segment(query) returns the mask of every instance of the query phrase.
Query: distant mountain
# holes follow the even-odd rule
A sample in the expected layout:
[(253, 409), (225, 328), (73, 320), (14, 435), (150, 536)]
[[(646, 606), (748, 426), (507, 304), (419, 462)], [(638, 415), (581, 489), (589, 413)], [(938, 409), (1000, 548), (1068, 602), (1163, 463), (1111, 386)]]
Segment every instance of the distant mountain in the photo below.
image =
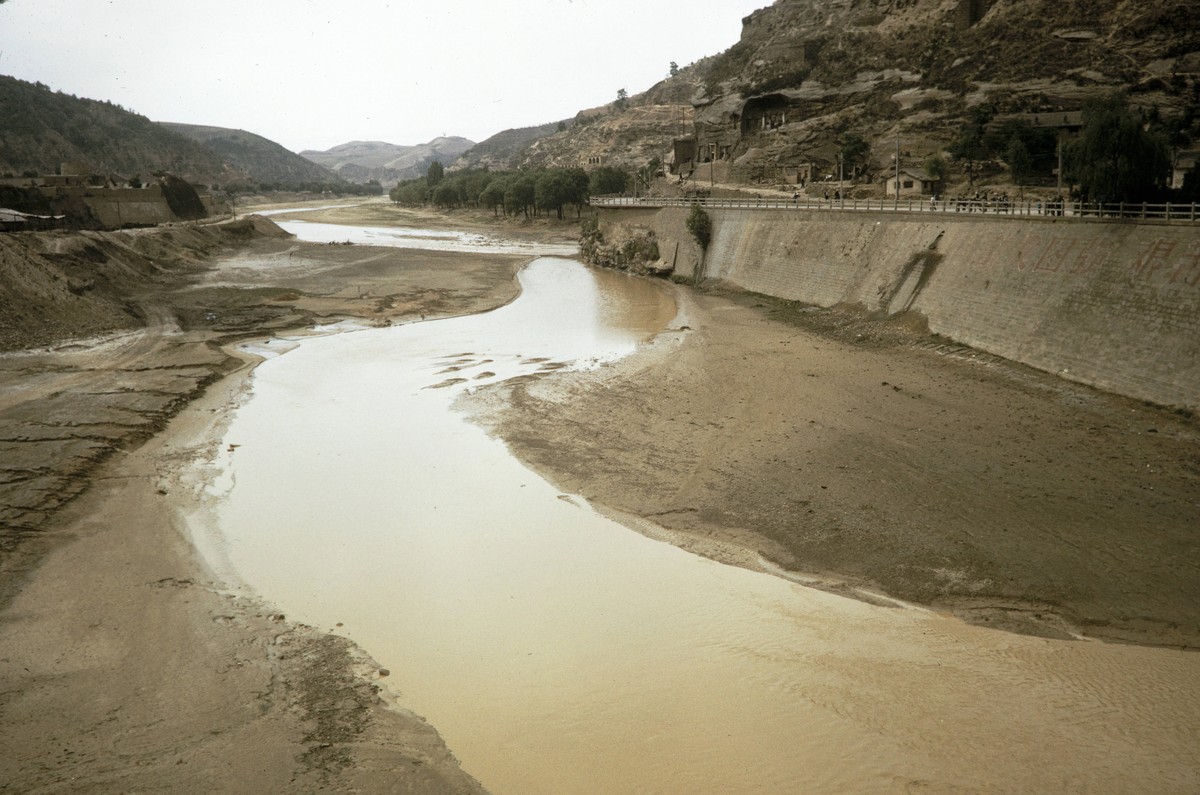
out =
[(53, 91), (41, 83), (32, 83), (0, 75), (0, 174), (19, 176), (26, 172), (55, 175), (63, 162), (82, 163), (96, 173), (149, 177), (153, 172), (170, 172), (191, 182), (210, 185), (245, 179), (245, 175), (209, 148), (112, 103), (81, 98)]
[(364, 182), (373, 178), (386, 185), (424, 175), (431, 163), (437, 161), (446, 166), (453, 162), (463, 153), (475, 146), (474, 142), (461, 137), (438, 137), (427, 143), (414, 146), (405, 146), (376, 141), (356, 141), (334, 147), (326, 151), (304, 150), (300, 155), (350, 181)]
[(342, 181), (338, 175), (326, 168), (288, 150), (276, 142), (243, 130), (208, 126), (161, 122), (160, 126), (206, 146), (233, 167), (247, 175), (249, 181), (265, 186), (296, 187), (307, 185), (336, 183)]
[(463, 153), (459, 163), (468, 167), (486, 167), (498, 170), (509, 170), (523, 163), (525, 152), (533, 143), (556, 133), (567, 122), (552, 122), (545, 124), (523, 128), (505, 130), (492, 136)]

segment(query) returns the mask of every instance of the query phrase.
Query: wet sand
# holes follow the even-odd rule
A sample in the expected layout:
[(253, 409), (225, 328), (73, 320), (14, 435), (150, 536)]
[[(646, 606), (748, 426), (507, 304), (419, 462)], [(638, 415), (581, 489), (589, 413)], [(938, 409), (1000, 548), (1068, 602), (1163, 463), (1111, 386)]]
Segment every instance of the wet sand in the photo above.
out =
[[(496, 387), (471, 410), (562, 490), (666, 528), (674, 543), (744, 565), (806, 573), (815, 584), (868, 599), (873, 590), (933, 606), (980, 623), (1063, 638), (1075, 633), (1155, 645), (1196, 646), (1200, 564), (1194, 533), (1200, 513), (1200, 457), (1195, 420), (1085, 389), (933, 340), (911, 325), (874, 323), (851, 313), (822, 313), (714, 289), (688, 295), (682, 325), (645, 353), (596, 373), (565, 373)], [(212, 450), (223, 412), (238, 399), (249, 364), (221, 351), (220, 343), (344, 315), (379, 324), (482, 309), (509, 301), (519, 260), (265, 241), (222, 267), (146, 300), (149, 325), (103, 343), (0, 356), (0, 454), (6, 460), (2, 622), (0, 626), (0, 780), (20, 791), (364, 789), (370, 791), (477, 791), (429, 727), (379, 698), (377, 667), (342, 640), (290, 623), (203, 567), (175, 513), (196, 494), (182, 474)], [(380, 205), (356, 222), (383, 223), (391, 209)], [(550, 239), (565, 229), (538, 227), (528, 233)]]
[(219, 580), (197, 556), (180, 515), (198, 496), (185, 474), (214, 453), (222, 421), (239, 399), (254, 361), (232, 352), (236, 342), (286, 333), (313, 333), (312, 326), (346, 320), (375, 326), (480, 311), (506, 303), (516, 295), (515, 273), (528, 258), (306, 244), (271, 238), (258, 240), (214, 263), (195, 264), (145, 285), (136, 299), (146, 325), (94, 339), (71, 341), (0, 355), (0, 742), (0, 782), (14, 791), (312, 791), (324, 788), (440, 793), (483, 791), (459, 766), (433, 729), (376, 685), (385, 674), (346, 640), (290, 623), (236, 584)]
[(673, 542), (697, 552), (868, 600), (878, 593), (932, 607), (976, 624), (1052, 638), (1086, 637), (1189, 649), (1200, 646), (1200, 545), (1200, 426), (1189, 416), (1092, 390), (929, 336), (919, 318), (873, 319), (853, 309), (820, 310), (721, 289), (685, 292), (685, 325), (654, 348), (597, 374), (568, 374), (543, 382), (499, 385), (473, 408), (525, 460), (562, 489), (629, 516), (648, 518)]

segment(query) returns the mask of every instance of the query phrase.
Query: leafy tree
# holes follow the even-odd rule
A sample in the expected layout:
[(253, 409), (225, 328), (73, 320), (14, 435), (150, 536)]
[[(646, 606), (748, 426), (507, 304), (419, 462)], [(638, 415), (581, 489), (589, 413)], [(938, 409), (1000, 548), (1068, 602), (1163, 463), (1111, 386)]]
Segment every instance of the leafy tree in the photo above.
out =
[(620, 88), (617, 93), (617, 98), (613, 106), (619, 111), (624, 111), (628, 105), (628, 93), (625, 88)]
[(536, 180), (533, 174), (527, 172), (523, 172), (513, 178), (506, 187), (504, 202), (507, 214), (523, 213), (526, 217), (530, 217), (530, 210), (536, 208)]
[(398, 204), (415, 205), (423, 204), (428, 194), (428, 188), (425, 179), (414, 179), (397, 184), (389, 194), (391, 199)]
[(570, 200), (571, 186), (564, 171), (557, 169), (542, 171), (537, 177), (535, 183), (535, 202), (538, 210), (555, 211), (558, 219), (563, 219), (563, 207)]
[(587, 172), (580, 168), (572, 168), (565, 171), (568, 188), (568, 201), (576, 206), (577, 216), (581, 214), (581, 207), (588, 202), (590, 181)]
[(925, 160), (924, 168), (927, 174), (934, 180), (944, 184), (949, 176), (949, 165), (941, 155), (935, 154)]
[(444, 167), (441, 162), (434, 160), (430, 164), (426, 173), (426, 182), (428, 187), (432, 189), (440, 183), (444, 177)]
[(986, 142), (986, 125), (990, 122), (992, 115), (990, 109), (984, 106), (979, 106), (973, 109), (968, 120), (964, 125), (959, 135), (947, 148), (954, 160), (965, 162), (968, 184), (973, 184), (975, 164), (987, 158), (990, 152)]
[(669, 73), (671, 77), (677, 76), (679, 72), (679, 68), (677, 62), (671, 61), (669, 65)]
[(1107, 203), (1144, 201), (1151, 198), (1165, 183), (1169, 172), (1170, 160), (1165, 135), (1146, 129), (1140, 114), (1130, 107), (1127, 96), (1120, 92), (1088, 102), (1084, 107), (1082, 132), (1079, 138), (1066, 146), (1065, 155), (1067, 170), (1079, 187), (1079, 192), (1084, 200)]
[(1023, 140), (1018, 136), (1013, 136), (1010, 141), (1004, 153), (1004, 159), (1010, 171), (1014, 182), (1019, 186), (1026, 186), (1035, 173), (1034, 160)]
[(593, 196), (624, 193), (628, 186), (628, 175), (623, 171), (611, 166), (600, 166), (591, 172), (589, 179), (589, 193)]
[(711, 219), (705, 210), (697, 204), (693, 206), (685, 222), (686, 226), (702, 249), (706, 251), (711, 241), (712, 229)]
[(869, 164), (870, 152), (870, 144), (860, 135), (856, 133), (850, 133), (845, 136), (840, 152), (844, 169), (849, 170), (853, 175), (859, 168), (863, 168)]
[(557, 125), (556, 131), (561, 133), (567, 131), (567, 126), (565, 121), (560, 121)]
[(497, 216), (500, 210), (508, 211), (505, 205), (505, 196), (509, 180), (508, 176), (494, 177), (481, 192), (478, 199), (479, 205), (483, 207), (491, 207)]
[(431, 195), (432, 200), (437, 206), (448, 209), (460, 206), (461, 202), (461, 198), (455, 184), (447, 181), (443, 181), (434, 189)]

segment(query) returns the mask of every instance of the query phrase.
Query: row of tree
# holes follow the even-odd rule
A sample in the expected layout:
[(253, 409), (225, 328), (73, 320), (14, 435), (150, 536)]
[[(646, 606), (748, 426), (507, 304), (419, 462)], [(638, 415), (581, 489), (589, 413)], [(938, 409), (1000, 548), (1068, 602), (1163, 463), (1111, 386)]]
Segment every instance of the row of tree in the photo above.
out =
[(468, 207), (494, 210), (494, 214), (534, 216), (553, 213), (559, 220), (564, 218), (568, 207), (573, 207), (577, 215), (591, 196), (623, 193), (629, 186), (629, 175), (611, 166), (602, 166), (590, 172), (577, 168), (553, 168), (523, 169), (511, 172), (494, 172), (487, 169), (468, 169), (447, 173), (441, 163), (433, 161), (424, 177), (398, 183), (389, 194), (393, 202), (410, 206), (432, 204), (445, 209)]
[[(1029, 185), (1051, 175), (1060, 161), (1063, 179), (1082, 200), (1109, 203), (1166, 200), (1172, 167), (1172, 153), (1191, 144), (1197, 132), (1197, 109), (1193, 103), (1181, 113), (1164, 118), (1155, 108), (1145, 113), (1132, 105), (1127, 95), (1120, 92), (1090, 100), (1083, 108), (1082, 129), (1077, 137), (1064, 138), (1056, 128), (1036, 127), (1017, 119), (995, 125), (990, 108), (977, 107), (947, 151), (957, 161), (963, 164), (970, 182), (980, 162), (995, 159), (1005, 163), (1016, 185)], [(1194, 177), (1184, 186), (1181, 198), (1195, 200), (1200, 189)]]

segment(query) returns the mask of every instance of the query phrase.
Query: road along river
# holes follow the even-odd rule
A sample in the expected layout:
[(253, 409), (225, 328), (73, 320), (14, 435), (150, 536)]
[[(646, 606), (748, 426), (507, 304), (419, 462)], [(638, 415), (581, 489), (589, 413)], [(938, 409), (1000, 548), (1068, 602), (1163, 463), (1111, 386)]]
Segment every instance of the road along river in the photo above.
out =
[[(262, 347), (287, 351), (258, 365), (250, 394), (231, 419), (209, 487), (210, 504), (195, 524), (203, 548), (226, 575), (243, 581), (293, 619), (349, 636), (391, 673), (382, 680), (405, 706), (429, 719), (468, 771), (496, 794), (656, 792), (1126, 791), (1184, 792), (1200, 790), (1200, 656), (1176, 651), (1025, 637), (982, 629), (914, 607), (869, 605), (693, 555), (614, 523), (574, 496), (560, 493), (452, 407), (458, 394), (510, 377), (553, 377), (556, 368), (600, 368), (653, 342), (656, 333), (687, 320), (675, 313), (688, 299), (669, 285), (586, 268), (563, 256), (542, 256), (521, 273), (522, 296), (489, 314), (310, 338)], [(384, 243), (398, 234), (288, 223), (303, 238)], [(461, 245), (495, 245), (463, 237)]]

